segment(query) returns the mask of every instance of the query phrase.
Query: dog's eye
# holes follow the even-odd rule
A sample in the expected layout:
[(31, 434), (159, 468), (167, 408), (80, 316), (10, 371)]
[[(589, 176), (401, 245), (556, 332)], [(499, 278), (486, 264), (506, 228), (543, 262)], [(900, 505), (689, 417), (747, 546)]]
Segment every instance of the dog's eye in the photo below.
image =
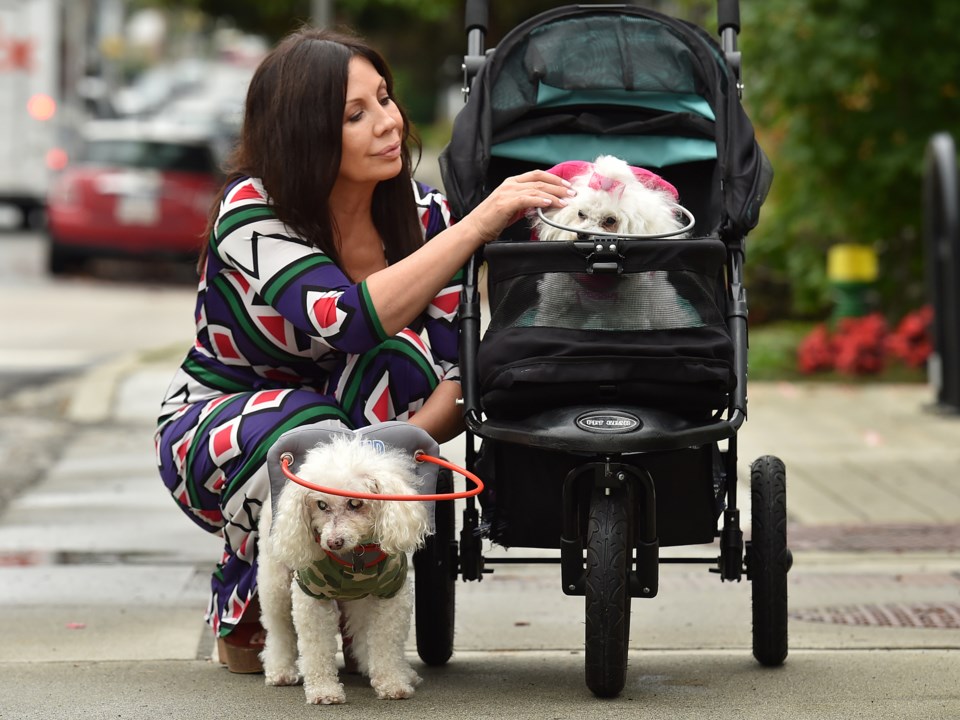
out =
[(319, 500), (317, 502), (317, 506), (319, 510), (323, 511), (327, 510), (328, 506), (328, 505), (325, 501)]
[(350, 499), (347, 503), (348, 508), (352, 510), (359, 510), (364, 504), (362, 500), (358, 499)]
[(609, 216), (603, 219), (603, 226), (608, 228), (617, 225), (617, 220), (614, 216)]
[(578, 214), (578, 218), (582, 220), (585, 219), (586, 219), (586, 214), (581, 211), (579, 211)]

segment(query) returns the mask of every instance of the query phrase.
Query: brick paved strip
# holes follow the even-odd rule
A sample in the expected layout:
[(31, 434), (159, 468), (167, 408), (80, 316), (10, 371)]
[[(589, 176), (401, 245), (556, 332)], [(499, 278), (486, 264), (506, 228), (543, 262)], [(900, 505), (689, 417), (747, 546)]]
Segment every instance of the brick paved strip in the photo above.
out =
[(788, 544), (793, 551), (811, 550), (848, 552), (853, 551), (884, 551), (891, 552), (924, 551), (951, 552), (960, 551), (960, 523), (940, 524), (821, 525), (791, 525), (788, 529)]
[(791, 618), (802, 621), (861, 626), (919, 628), (930, 629), (960, 629), (960, 604), (948, 603), (896, 603), (874, 604), (861, 604), (805, 608), (790, 613)]

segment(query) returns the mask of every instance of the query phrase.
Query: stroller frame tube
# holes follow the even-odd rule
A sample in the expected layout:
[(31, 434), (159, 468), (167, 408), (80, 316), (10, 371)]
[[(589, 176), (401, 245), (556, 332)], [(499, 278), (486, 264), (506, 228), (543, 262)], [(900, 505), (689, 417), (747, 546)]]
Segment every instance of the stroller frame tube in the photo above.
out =
[(469, 95), (473, 79), (479, 71), (485, 60), (484, 48), (489, 16), (489, 9), (488, 0), (467, 0), (465, 7), (465, 29), (467, 36), (467, 50), (462, 67), (464, 79), (462, 90), (465, 102)]

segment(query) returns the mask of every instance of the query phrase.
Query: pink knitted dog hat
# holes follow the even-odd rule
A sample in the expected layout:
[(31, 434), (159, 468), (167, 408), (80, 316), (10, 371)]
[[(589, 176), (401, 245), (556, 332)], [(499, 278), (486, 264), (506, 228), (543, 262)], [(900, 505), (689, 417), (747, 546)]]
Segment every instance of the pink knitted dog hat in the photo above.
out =
[[(569, 181), (582, 176), (592, 173), (589, 183), (589, 187), (607, 191), (613, 191), (623, 183), (596, 173), (594, 169), (594, 163), (583, 161), (565, 161), (547, 170), (550, 173)], [(679, 198), (678, 191), (673, 185), (654, 173), (642, 168), (630, 166), (630, 169), (637, 180), (649, 188), (665, 191), (671, 195), (676, 202)]]

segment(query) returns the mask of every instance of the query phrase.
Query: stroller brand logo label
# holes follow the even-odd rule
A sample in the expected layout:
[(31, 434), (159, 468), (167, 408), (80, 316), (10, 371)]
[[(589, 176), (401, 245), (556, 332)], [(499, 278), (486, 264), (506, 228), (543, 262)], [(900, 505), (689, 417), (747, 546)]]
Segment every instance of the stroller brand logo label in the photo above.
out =
[(643, 426), (641, 420), (632, 414), (616, 411), (591, 411), (578, 417), (575, 422), (580, 428), (589, 432), (609, 434), (630, 432), (638, 429)]

